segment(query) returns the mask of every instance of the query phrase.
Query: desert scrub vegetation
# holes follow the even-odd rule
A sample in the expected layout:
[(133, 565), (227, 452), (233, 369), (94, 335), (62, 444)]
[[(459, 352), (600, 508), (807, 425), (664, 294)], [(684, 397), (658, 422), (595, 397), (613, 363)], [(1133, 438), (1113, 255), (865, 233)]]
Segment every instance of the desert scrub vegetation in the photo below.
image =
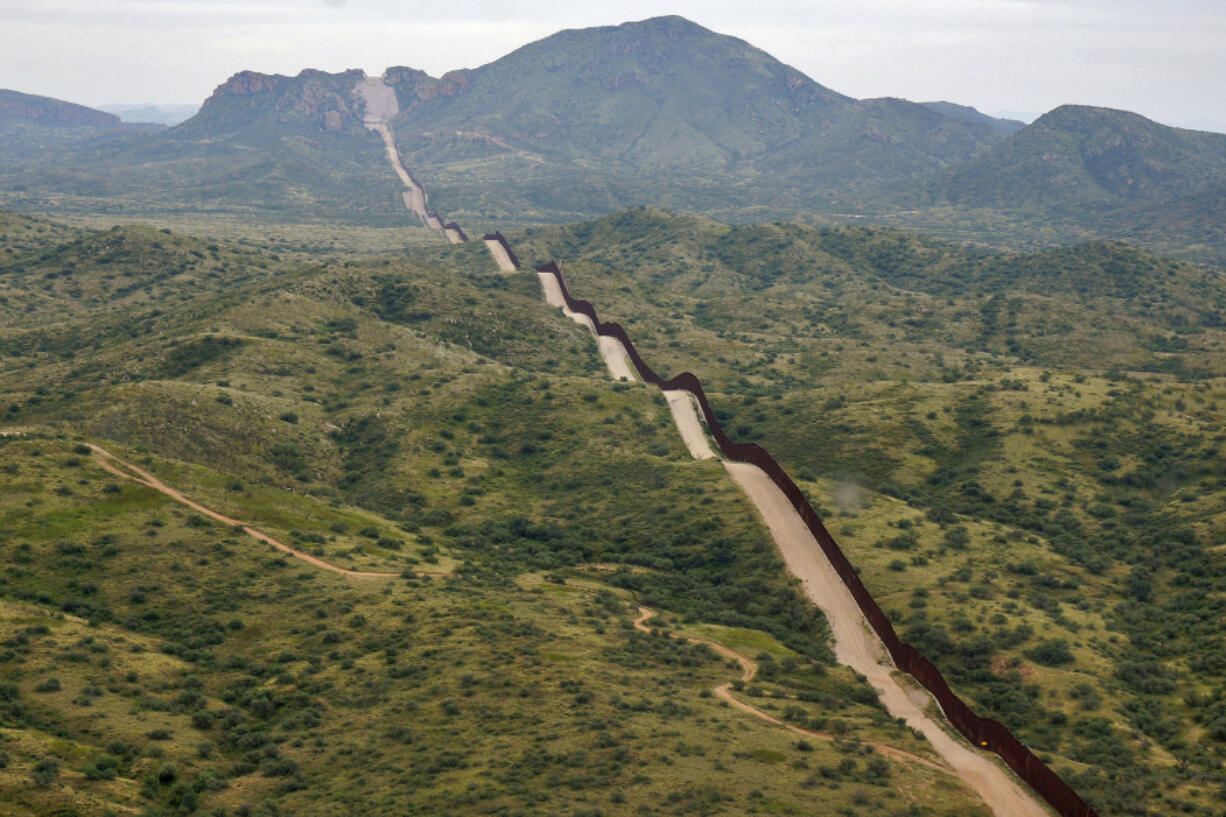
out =
[(354, 582), (256, 548), (225, 528), (201, 525), (163, 496), (125, 486), (111, 491), (111, 478), (65, 440), (7, 439), (4, 501), (0, 614), (11, 624), (0, 658), (6, 762), (0, 777), (7, 798), (33, 811), (70, 807), (85, 815), (128, 807), (148, 814), (334, 812), (357, 806), (375, 813), (484, 813), (501, 808), (543, 814), (578, 805), (611, 814), (638, 813), (664, 803), (717, 802), (734, 811), (854, 802), (871, 811), (907, 810), (894, 785), (906, 784), (927, 815), (972, 814), (979, 808), (953, 779), (923, 766), (885, 760), (863, 741), (891, 740), (921, 753), (910, 733), (881, 718), (857, 681), (789, 649), (759, 630), (739, 630), (727, 636), (781, 657), (763, 657), (766, 706), (790, 707), (789, 717), (815, 726), (804, 706), (838, 710), (837, 740), (799, 744), (785, 731), (762, 727), (703, 693), (737, 673), (708, 648), (631, 628), (632, 595), (587, 573), (573, 577), (461, 565), (450, 578)]
[(1055, 766), (1104, 814), (1213, 813), (1225, 747), (1214, 733), (1220, 626), (1216, 597), (1222, 574), (1223, 402), (1221, 309), (1226, 300), (1222, 273), (1172, 262), (1121, 245), (1095, 244), (1029, 255), (972, 250), (889, 230), (762, 225), (733, 227), (641, 209), (578, 226), (532, 228), (516, 241), (521, 254), (563, 258), (574, 295), (598, 303), (603, 319), (623, 322), (652, 366), (666, 375), (691, 369), (702, 379), (721, 422), (734, 439), (765, 444), (800, 482), (903, 635), (931, 656), (978, 711), (1004, 721)]

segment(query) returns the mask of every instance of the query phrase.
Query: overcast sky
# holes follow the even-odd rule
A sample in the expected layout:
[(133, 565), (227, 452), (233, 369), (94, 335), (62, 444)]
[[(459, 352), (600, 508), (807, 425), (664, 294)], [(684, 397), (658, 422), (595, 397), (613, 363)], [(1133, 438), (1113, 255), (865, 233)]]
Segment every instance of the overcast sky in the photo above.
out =
[(741, 37), (831, 88), (856, 97), (895, 96), (916, 100), (943, 99), (972, 105), (987, 112), (1029, 118), (1067, 102), (1131, 109), (1164, 123), (1226, 132), (1226, 0), (736, 0), (680, 0), (666, 5), (646, 0), (594, 0), (559, 9), (556, 0), (417, 2), (387, 0), (0, 0), (0, 87), (57, 97), (85, 104), (199, 102), (230, 75), (244, 69), (293, 74), (306, 67), (334, 70), (357, 67), (376, 74), (390, 65), (409, 65), (436, 75), (455, 68), (476, 67), (559, 29), (613, 24), (671, 13), (681, 14), (715, 31)]

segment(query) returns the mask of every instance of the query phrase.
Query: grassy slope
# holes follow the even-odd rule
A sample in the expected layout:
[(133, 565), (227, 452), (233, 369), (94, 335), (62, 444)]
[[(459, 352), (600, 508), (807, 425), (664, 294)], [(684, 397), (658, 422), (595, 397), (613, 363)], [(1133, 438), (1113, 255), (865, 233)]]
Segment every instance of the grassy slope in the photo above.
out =
[(873, 230), (815, 230), (767, 225), (734, 229), (697, 219), (634, 211), (590, 224), (534, 230), (516, 242), (522, 257), (567, 259), (573, 293), (597, 303), (604, 319), (623, 321), (649, 361), (666, 375), (690, 367), (703, 379), (734, 438), (763, 442), (806, 486), (863, 575), (907, 636), (933, 655), (980, 710), (1003, 719), (1071, 776), (1106, 814), (1163, 814), (1182, 807), (1212, 813), (1221, 753), (1216, 692), (1221, 687), (1219, 606), (1222, 476), (1223, 336), (1216, 316), (1226, 292), (1220, 273), (1175, 264), (1115, 245), (1093, 245), (1034, 256), (974, 252), (902, 234)]
[[(860, 741), (884, 742), (923, 754), (926, 747), (882, 714), (861, 682), (828, 662), (821, 619), (797, 598), (757, 522), (716, 465), (687, 462), (664, 407), (643, 387), (609, 385), (583, 333), (542, 305), (534, 281), (476, 272), (477, 258), (462, 248), (454, 272), (400, 260), (304, 267), (141, 227), (90, 235), (58, 234), (5, 263), (4, 425), (28, 436), (1, 439), (0, 613), (14, 623), (1, 656), (4, 799), (28, 814), (138, 810), (154, 813), (507, 813), (796, 812), (814, 807), (881, 813), (971, 814), (977, 808), (949, 777), (911, 764), (881, 763)], [(793, 721), (841, 736), (805, 744), (718, 704), (704, 690), (737, 674), (707, 651), (630, 630), (631, 596), (660, 610), (671, 627), (720, 624), (730, 643), (752, 645), (764, 667), (763, 682), (744, 692)], [(83, 435), (138, 463), (195, 499), (345, 567), (387, 571), (442, 571), (450, 578), (352, 580), (320, 572), (99, 468), (76, 440)], [(52, 227), (19, 220), (23, 236)]]

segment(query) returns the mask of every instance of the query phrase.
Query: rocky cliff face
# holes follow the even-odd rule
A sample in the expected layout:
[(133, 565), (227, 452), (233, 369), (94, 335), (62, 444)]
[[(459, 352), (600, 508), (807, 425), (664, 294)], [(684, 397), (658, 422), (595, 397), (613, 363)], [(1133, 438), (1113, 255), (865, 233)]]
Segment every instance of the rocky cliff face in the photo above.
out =
[(120, 118), (114, 115), (83, 106), (47, 97), (27, 94), (9, 90), (0, 90), (0, 119), (23, 120), (46, 126), (112, 128), (120, 126)]
[(401, 113), (412, 110), (425, 102), (441, 97), (457, 97), (467, 92), (471, 88), (473, 71), (464, 69), (449, 72), (436, 79), (420, 70), (401, 66), (388, 68), (384, 76), (384, 82), (396, 92)]
[(261, 93), (267, 91), (275, 91), (291, 78), (283, 75), (269, 75), (251, 71), (241, 71), (217, 87), (205, 103), (212, 102), (228, 95), (244, 95)]
[(353, 96), (353, 87), (365, 76), (361, 70), (355, 69), (335, 74), (308, 69), (293, 77), (246, 71), (235, 74), (213, 92), (192, 122), (194, 127), (206, 126), (211, 122), (224, 126), (261, 120), (284, 125), (294, 123), (307, 125), (309, 130), (334, 132), (349, 131), (359, 132), (362, 127), (360, 103)]

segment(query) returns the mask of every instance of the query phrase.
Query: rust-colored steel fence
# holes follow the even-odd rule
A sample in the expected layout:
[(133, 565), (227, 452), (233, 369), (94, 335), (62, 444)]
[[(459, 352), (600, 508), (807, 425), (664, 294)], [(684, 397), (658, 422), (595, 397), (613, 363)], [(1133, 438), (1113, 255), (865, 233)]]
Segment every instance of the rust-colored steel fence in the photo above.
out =
[(496, 231), (493, 233), (487, 234), (483, 236), (483, 241), (496, 241), (501, 245), (507, 254), (513, 265), (517, 270), (521, 268), (520, 262), (517, 256), (512, 249), (509, 243), (500, 231)]
[[(725, 434), (711, 408), (700, 381), (692, 373), (684, 372), (668, 380), (662, 378), (644, 362), (623, 327), (616, 323), (601, 322), (591, 302), (573, 298), (556, 263), (551, 262), (538, 268), (538, 272), (551, 273), (556, 277), (567, 305), (572, 312), (585, 314), (592, 320), (598, 334), (615, 338), (620, 341), (643, 380), (666, 390), (683, 389), (695, 396), (712, 435), (723, 454), (732, 460), (754, 464), (762, 469), (783, 492), (804, 521), (888, 651), (896, 666), (911, 675), (932, 694), (953, 726), (974, 745), (999, 755), (1016, 774), (1063, 817), (1098, 817), (1097, 813), (1058, 775), (1037, 757), (1000, 722), (979, 717), (954, 693), (936, 666), (911, 645), (901, 640), (888, 619), (862, 582), (857, 572), (826, 528), (799, 488), (771, 455), (759, 445), (734, 443)], [(506, 243), (499, 232), (485, 238), (497, 238)]]

